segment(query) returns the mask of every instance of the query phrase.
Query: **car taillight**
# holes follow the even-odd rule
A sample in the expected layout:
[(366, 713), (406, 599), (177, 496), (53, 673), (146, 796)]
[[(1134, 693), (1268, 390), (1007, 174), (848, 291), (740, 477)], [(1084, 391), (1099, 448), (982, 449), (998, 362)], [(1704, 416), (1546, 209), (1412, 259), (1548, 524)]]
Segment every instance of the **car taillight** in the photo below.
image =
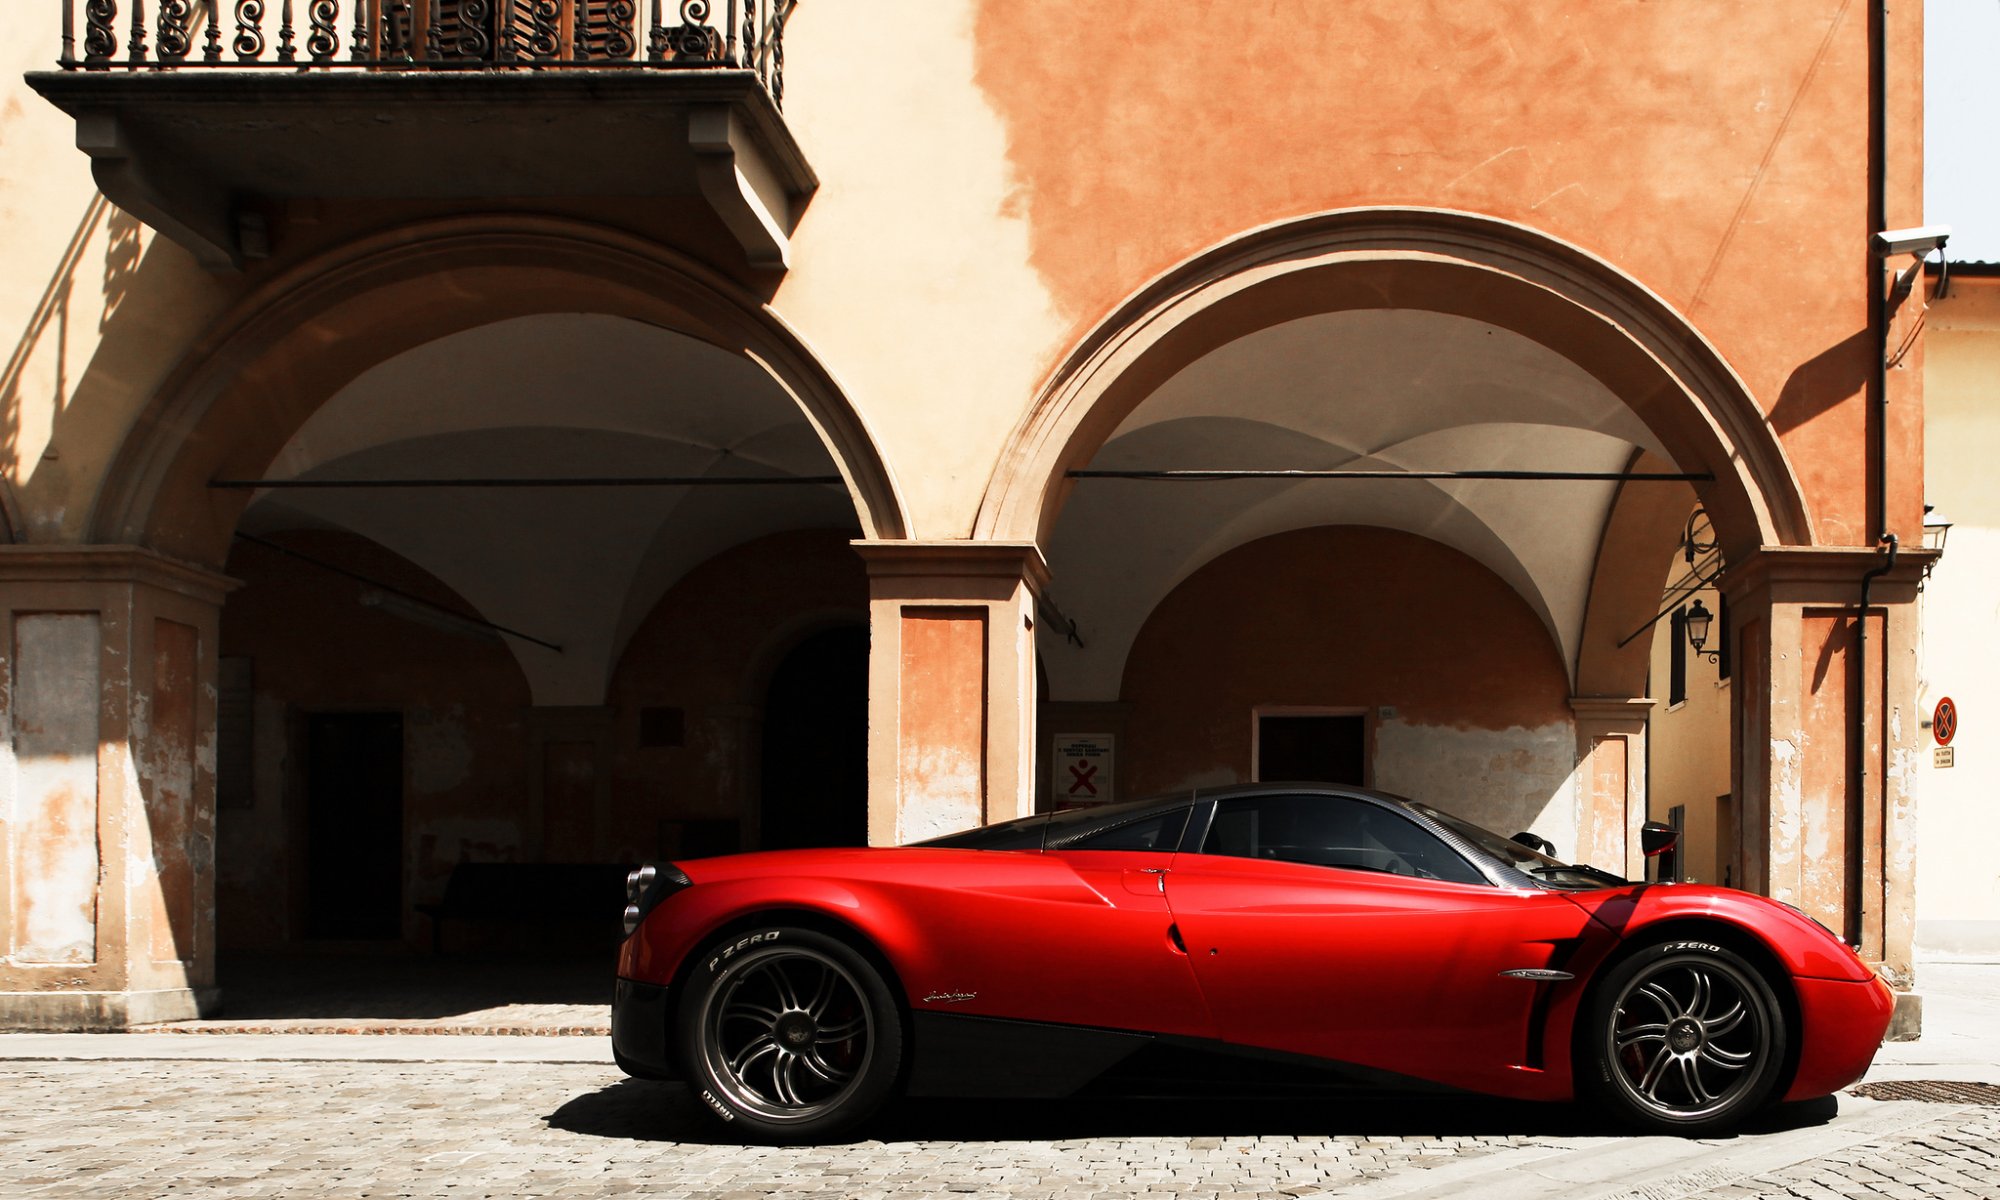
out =
[(675, 865), (647, 863), (628, 873), (626, 887), (628, 901), (623, 914), (624, 934), (629, 937), (639, 926), (649, 912), (671, 894), (693, 884), (688, 876)]

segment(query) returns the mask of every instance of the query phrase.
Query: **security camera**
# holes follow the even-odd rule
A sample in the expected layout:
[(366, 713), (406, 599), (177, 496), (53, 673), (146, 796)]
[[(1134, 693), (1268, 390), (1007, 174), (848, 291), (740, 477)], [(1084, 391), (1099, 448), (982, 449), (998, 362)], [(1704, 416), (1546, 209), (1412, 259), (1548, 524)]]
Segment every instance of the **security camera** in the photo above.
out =
[(1912, 228), (1889, 230), (1876, 233), (1871, 239), (1871, 247), (1877, 256), (1884, 257), (1908, 253), (1926, 255), (1944, 246), (1952, 231), (1949, 225), (1932, 225)]

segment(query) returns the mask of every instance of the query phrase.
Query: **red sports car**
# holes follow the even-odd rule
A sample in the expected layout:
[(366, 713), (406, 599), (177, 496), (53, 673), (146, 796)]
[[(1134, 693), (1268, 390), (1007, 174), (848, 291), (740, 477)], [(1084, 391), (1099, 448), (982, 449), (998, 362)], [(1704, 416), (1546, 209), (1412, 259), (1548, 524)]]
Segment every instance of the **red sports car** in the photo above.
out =
[(892, 1095), (1059, 1097), (1090, 1086), (1237, 1061), (1258, 1070), (1391, 1087), (1445, 1089), (1532, 1100), (1595, 1099), (1647, 1130), (1709, 1134), (1774, 1101), (1828, 1095), (1865, 1072), (1890, 1020), (1891, 992), (1849, 947), (1793, 907), (1713, 885), (1633, 883), (1544, 854), (1419, 802), (1360, 788), (1259, 784), (1030, 817), (906, 847), (765, 852), (642, 867), (631, 875), (613, 1013), (614, 1051), (623, 1070), (645, 1078), (682, 1078), (713, 1116), (750, 1141), (834, 1137), (864, 1120)]

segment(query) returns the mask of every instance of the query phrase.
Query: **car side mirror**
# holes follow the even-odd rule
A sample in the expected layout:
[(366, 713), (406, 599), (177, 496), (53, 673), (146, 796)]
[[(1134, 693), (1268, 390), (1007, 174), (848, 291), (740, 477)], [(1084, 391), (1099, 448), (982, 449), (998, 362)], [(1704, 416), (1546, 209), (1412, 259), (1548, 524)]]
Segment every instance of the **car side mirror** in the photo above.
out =
[(1664, 823), (1649, 820), (1641, 826), (1641, 848), (1645, 857), (1656, 857), (1674, 848), (1680, 835), (1680, 831)]
[(1511, 840), (1538, 852), (1553, 857), (1555, 856), (1555, 847), (1552, 842), (1530, 832), (1523, 831), (1515, 834)]

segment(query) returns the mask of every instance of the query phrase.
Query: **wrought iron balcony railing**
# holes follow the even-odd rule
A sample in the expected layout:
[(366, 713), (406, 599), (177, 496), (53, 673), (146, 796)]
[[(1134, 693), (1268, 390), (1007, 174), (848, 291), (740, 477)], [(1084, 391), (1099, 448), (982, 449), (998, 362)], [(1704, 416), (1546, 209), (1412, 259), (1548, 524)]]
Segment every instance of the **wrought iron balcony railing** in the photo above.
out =
[(149, 20), (146, 0), (128, 0), (122, 16), (118, 0), (82, 0), (81, 57), (78, 53), (77, 0), (62, 0), (62, 49), (59, 65), (65, 70), (160, 70), (244, 68), (309, 72), (338, 69), (390, 71), (739, 68), (754, 70), (774, 100), (783, 100), (783, 28), (796, 0), (155, 0)]

